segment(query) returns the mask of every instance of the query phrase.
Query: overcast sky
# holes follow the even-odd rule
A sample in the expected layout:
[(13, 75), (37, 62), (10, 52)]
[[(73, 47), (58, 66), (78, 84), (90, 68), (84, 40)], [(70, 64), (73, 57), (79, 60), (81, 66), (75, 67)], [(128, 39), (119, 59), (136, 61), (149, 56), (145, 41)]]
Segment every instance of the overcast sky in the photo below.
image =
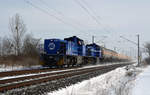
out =
[[(28, 33), (32, 33), (36, 38), (43, 38), (41, 39), (50, 38), (59, 38), (63, 39), (65, 37), (76, 35), (89, 42), (91, 42), (92, 35), (96, 36), (95, 37), (95, 42), (97, 42), (102, 45), (104, 41), (106, 46), (106, 47), (111, 48), (117, 47), (118, 48), (128, 48), (132, 47), (135, 48), (135, 46), (128, 42), (120, 38), (121, 35), (125, 37), (134, 41), (138, 40), (137, 39), (136, 35), (140, 33), (141, 44), (144, 44), (146, 42), (150, 42), (150, 6), (150, 0), (79, 0), (75, 1), (76, 0), (29, 0), (33, 5), (37, 7), (42, 8), (42, 11), (34, 7), (27, 3), (23, 0), (0, 0), (0, 13), (1, 11), (0, 18), (0, 33), (2, 37), (5, 36), (9, 36), (7, 35), (11, 33), (10, 32), (8, 28), (8, 25), (10, 17), (11, 17), (17, 13), (19, 13), (24, 21), (27, 27), (28, 31)], [(86, 8), (87, 8), (91, 15), (88, 14), (82, 6), (82, 9), (78, 2), (77, 1), (80, 1), (81, 4)], [(96, 23), (96, 22), (91, 16), (95, 15), (94, 16), (100, 24)], [(84, 5), (89, 5), (87, 6)], [(92, 9), (93, 11), (90, 10)]]

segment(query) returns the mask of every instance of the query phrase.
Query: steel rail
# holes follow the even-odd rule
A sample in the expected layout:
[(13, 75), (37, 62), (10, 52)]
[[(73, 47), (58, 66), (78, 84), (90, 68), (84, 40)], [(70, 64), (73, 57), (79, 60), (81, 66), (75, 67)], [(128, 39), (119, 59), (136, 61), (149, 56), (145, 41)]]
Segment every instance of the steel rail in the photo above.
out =
[[(7, 71), (5, 72), (0, 72), (0, 78), (4, 77), (13, 76), (21, 75), (30, 74), (39, 73), (44, 72), (55, 71), (64, 70), (68, 69), (77, 68), (77, 67), (71, 67), (69, 68), (49, 68), (37, 69), (23, 70)], [(79, 68), (80, 67), (78, 67), (78, 68)]]

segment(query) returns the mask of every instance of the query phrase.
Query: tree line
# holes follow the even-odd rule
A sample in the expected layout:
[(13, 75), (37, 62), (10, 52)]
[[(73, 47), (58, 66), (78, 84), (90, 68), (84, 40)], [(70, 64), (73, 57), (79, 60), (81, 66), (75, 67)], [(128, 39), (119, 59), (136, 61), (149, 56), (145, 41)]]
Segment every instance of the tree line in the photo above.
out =
[[(8, 35), (4, 37), (0, 37), (0, 56), (2, 57), (6, 57), (12, 55), (17, 56), (15, 57), (20, 56), (35, 57), (39, 57), (40, 39), (37, 39), (32, 36), (34, 35), (28, 34), (27, 35), (27, 30), (26, 25), (23, 20), (21, 16), (18, 13), (16, 14), (12, 17), (10, 18), (9, 23), (10, 35)], [(145, 47), (146, 47), (146, 50), (148, 54), (148, 56), (145, 60), (147, 64), (150, 64), (150, 43), (147, 43)]]
[(148, 42), (148, 44), (147, 42), (145, 46), (147, 54), (148, 57), (146, 58), (145, 59), (146, 64), (149, 64), (150, 66), (150, 42)]
[(37, 39), (32, 36), (34, 35), (28, 34), (27, 33), (27, 29), (25, 24), (23, 20), (19, 14), (15, 14), (14, 16), (10, 18), (9, 23), (10, 35), (8, 35), (4, 37), (0, 37), (0, 56), (7, 56), (11, 55), (20, 56), (37, 57), (38, 55), (38, 46), (40, 42), (40, 39)]

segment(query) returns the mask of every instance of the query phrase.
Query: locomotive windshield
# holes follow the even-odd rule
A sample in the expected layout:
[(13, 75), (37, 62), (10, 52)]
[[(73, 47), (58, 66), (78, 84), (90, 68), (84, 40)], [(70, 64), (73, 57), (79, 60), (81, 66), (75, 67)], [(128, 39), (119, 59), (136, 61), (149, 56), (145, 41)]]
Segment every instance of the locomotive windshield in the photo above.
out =
[(64, 39), (64, 40), (73, 42), (77, 44), (78, 45), (84, 45), (84, 41), (75, 36), (67, 38)]

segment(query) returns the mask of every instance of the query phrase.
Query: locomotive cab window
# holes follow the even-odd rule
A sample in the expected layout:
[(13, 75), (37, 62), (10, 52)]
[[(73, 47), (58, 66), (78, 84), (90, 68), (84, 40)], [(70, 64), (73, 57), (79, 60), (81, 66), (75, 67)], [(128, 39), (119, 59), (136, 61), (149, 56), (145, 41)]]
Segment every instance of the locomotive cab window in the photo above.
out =
[(78, 43), (78, 45), (84, 45), (83, 41), (79, 40)]

